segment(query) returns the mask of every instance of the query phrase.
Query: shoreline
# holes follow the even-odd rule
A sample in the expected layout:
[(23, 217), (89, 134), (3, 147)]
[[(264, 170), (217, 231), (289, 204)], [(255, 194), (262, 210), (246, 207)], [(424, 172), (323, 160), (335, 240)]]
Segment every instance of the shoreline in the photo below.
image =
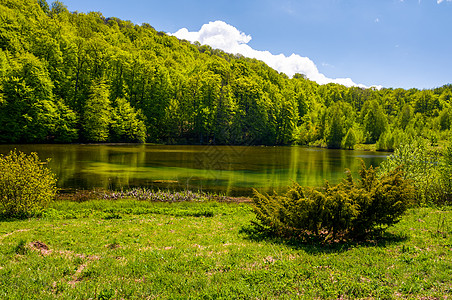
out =
[[(94, 200), (103, 200), (112, 201), (126, 199), (133, 199), (138, 201), (161, 202), (166, 202), (170, 203), (179, 202), (202, 202), (211, 201), (223, 203), (252, 203), (252, 197), (242, 196), (233, 196), (219, 195), (214, 193), (200, 192), (196, 192), (189, 190), (182, 191), (162, 190), (155, 190), (143, 188), (134, 188), (134, 189), (123, 191), (115, 191), (99, 189), (87, 190), (73, 190), (73, 192), (58, 192), (54, 201), (60, 201), (83, 202)], [(143, 192), (140, 195), (139, 192)]]

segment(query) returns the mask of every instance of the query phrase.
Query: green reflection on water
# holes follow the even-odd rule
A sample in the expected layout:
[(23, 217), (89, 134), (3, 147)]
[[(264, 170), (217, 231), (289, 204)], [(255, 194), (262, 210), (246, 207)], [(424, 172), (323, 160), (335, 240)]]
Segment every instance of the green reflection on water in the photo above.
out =
[(0, 145), (0, 153), (6, 153), (15, 148), (25, 152), (37, 152), (41, 159), (51, 158), (49, 166), (58, 176), (58, 186), (67, 189), (88, 189), (96, 187), (115, 189), (125, 189), (136, 186), (143, 186), (155, 188), (188, 189), (219, 192), (231, 195), (250, 195), (252, 187), (262, 190), (273, 191), (280, 191), (293, 181), (312, 186), (323, 184), (325, 179), (334, 183), (342, 180), (346, 167), (355, 172), (360, 166), (360, 159), (375, 166), (385, 159), (386, 153), (376, 152), (333, 150), (299, 147), (195, 146), (126, 145)]

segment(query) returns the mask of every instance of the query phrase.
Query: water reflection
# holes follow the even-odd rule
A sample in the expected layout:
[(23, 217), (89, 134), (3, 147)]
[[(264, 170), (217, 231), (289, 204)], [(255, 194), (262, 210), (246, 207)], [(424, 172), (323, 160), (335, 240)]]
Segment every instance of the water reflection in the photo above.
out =
[(219, 192), (231, 195), (249, 195), (253, 187), (261, 190), (280, 191), (293, 181), (312, 186), (324, 184), (324, 179), (334, 183), (342, 180), (346, 167), (355, 172), (360, 167), (360, 159), (375, 166), (385, 159), (387, 153), (373, 152), (319, 149), (294, 146), (290, 147), (200, 146), (123, 145), (0, 145), (0, 153), (6, 153), (15, 148), (24, 152), (37, 152), (41, 159), (51, 158), (50, 167), (57, 175), (59, 187), (66, 189), (90, 189), (96, 187), (114, 189), (125, 189), (136, 186), (142, 186), (154, 188), (187, 189)]

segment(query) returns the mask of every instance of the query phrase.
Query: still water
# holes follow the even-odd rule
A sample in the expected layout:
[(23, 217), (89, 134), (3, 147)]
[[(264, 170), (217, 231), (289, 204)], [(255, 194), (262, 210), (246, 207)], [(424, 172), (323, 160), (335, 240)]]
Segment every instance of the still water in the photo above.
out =
[(37, 152), (41, 160), (51, 159), (49, 166), (58, 177), (58, 186), (65, 190), (101, 188), (116, 189), (126, 189), (139, 186), (164, 189), (187, 189), (222, 193), (232, 196), (250, 195), (252, 188), (268, 191), (283, 191), (284, 187), (295, 181), (302, 185), (315, 186), (322, 185), (326, 179), (335, 184), (344, 177), (346, 167), (355, 173), (359, 168), (361, 159), (368, 165), (377, 166), (389, 153), (361, 151), (333, 150), (295, 146), (289, 147), (227, 146), (191, 146), (139, 145), (115, 145), (0, 145), (0, 153), (6, 154), (13, 148), (27, 153)]

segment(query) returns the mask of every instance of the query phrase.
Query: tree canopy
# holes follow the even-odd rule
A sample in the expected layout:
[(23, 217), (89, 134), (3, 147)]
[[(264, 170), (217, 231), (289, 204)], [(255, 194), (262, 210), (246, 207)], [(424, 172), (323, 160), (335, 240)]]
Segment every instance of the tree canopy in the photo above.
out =
[(350, 87), (335, 84), (319, 85), (300, 73), (291, 78), (270, 68), (261, 61), (227, 53), (198, 43), (193, 44), (158, 31), (148, 24), (137, 25), (117, 18), (106, 18), (99, 12), (82, 13), (69, 11), (59, 0), (49, 5), (45, 0), (3, 0), (0, 4), (0, 120), (0, 143), (36, 142), (137, 142), (219, 144), (321, 144), (334, 148), (352, 148), (357, 143), (375, 143), (382, 139), (391, 140), (394, 131), (401, 135), (430, 137), (434, 134), (441, 140), (450, 136), (451, 118), (452, 85), (426, 90), (383, 89)]

